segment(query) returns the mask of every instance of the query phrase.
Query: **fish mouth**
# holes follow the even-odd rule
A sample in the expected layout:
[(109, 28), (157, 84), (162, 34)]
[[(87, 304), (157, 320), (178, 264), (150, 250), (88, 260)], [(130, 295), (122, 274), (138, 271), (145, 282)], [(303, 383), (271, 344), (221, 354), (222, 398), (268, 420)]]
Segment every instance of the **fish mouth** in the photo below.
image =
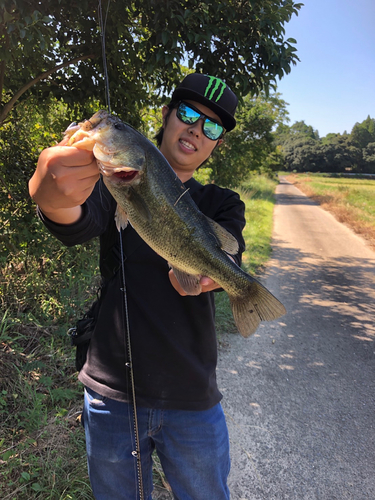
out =
[(119, 167), (114, 167), (114, 166), (97, 160), (98, 165), (101, 172), (104, 176), (111, 179), (111, 181), (116, 181), (124, 183), (129, 183), (137, 179), (140, 175), (140, 171), (132, 168), (123, 166)]
[(122, 171), (115, 172), (111, 175), (115, 177), (120, 181), (129, 182), (130, 182), (134, 180), (138, 177), (140, 172), (136, 170), (130, 170), (132, 171), (125, 170)]

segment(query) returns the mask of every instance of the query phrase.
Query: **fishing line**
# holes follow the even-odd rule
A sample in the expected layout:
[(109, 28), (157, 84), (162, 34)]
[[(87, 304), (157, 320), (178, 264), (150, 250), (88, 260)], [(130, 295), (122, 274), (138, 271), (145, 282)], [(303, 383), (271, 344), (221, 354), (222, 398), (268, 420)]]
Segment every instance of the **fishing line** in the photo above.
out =
[[(139, 432), (137, 413), (135, 385), (131, 344), (128, 305), (125, 272), (125, 256), (123, 246), (122, 231), (120, 228), (119, 233), (122, 282), (122, 289), (124, 304), (124, 322), (125, 360), (127, 359), (126, 365), (127, 371), (130, 375), (130, 383), (132, 396), (134, 435), (135, 441), (134, 445), (135, 450), (131, 453), (136, 460), (136, 466), (135, 475), (138, 480), (139, 499), (144, 500), (143, 478), (142, 471)], [(109, 114), (111, 113), (110, 102), (109, 79), (108, 74), (105, 41), (106, 26), (110, 0), (108, 1), (105, 20), (103, 23), (103, 13), (101, 0), (99, 0), (98, 10), (101, 36), (103, 67), (105, 81), (106, 97), (106, 102)]]
[(109, 81), (107, 65), (106, 51), (105, 40), (106, 26), (109, 8), (110, 0), (108, 0), (105, 20), (103, 23), (103, 18), (102, 5), (101, 0), (99, 0), (98, 8), (99, 16), (99, 20), (101, 35), (102, 57), (103, 63), (103, 67), (105, 83), (105, 89), (106, 103), (109, 113), (111, 113), (110, 100)]

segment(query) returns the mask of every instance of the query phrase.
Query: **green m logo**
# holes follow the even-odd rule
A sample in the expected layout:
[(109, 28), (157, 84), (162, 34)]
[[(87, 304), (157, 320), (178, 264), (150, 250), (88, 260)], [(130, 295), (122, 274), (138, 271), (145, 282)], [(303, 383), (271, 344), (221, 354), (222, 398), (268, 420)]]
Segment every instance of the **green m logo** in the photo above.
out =
[(208, 98), (209, 100), (213, 100), (216, 91), (220, 91), (216, 98), (214, 102), (218, 102), (222, 96), (224, 91), (226, 87), (226, 85), (223, 81), (218, 78), (210, 76), (208, 76), (209, 80), (209, 81), (206, 88), (204, 96)]

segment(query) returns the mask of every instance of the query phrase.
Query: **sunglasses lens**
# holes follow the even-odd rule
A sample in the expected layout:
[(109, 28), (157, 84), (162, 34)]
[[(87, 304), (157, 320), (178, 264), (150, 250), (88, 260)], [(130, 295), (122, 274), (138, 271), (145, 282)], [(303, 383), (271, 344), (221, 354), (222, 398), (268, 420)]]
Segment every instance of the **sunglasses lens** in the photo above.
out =
[(195, 123), (200, 117), (200, 114), (193, 109), (189, 107), (185, 104), (181, 103), (178, 108), (177, 115), (184, 123), (191, 124)]
[(207, 137), (212, 140), (216, 140), (219, 139), (223, 132), (223, 127), (219, 124), (212, 121), (208, 119), (206, 119), (204, 123), (203, 130), (203, 131), (206, 136)]

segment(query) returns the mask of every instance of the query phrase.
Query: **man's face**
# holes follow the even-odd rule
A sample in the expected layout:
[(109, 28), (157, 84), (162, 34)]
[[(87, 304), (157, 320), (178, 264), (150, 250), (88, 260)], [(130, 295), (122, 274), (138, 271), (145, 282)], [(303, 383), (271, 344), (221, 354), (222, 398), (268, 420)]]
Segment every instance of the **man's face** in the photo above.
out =
[[(163, 123), (164, 131), (163, 138), (160, 150), (181, 179), (180, 173), (184, 176), (191, 176), (194, 172), (211, 154), (217, 144), (222, 142), (221, 139), (214, 141), (207, 138), (203, 133), (203, 118), (192, 124), (184, 124), (176, 115), (176, 109), (173, 109), (167, 121), (165, 119), (169, 109), (165, 106), (162, 111), (163, 115)], [(222, 122), (217, 115), (207, 107), (195, 101), (185, 100), (184, 102), (191, 104), (208, 117), (220, 123)]]

